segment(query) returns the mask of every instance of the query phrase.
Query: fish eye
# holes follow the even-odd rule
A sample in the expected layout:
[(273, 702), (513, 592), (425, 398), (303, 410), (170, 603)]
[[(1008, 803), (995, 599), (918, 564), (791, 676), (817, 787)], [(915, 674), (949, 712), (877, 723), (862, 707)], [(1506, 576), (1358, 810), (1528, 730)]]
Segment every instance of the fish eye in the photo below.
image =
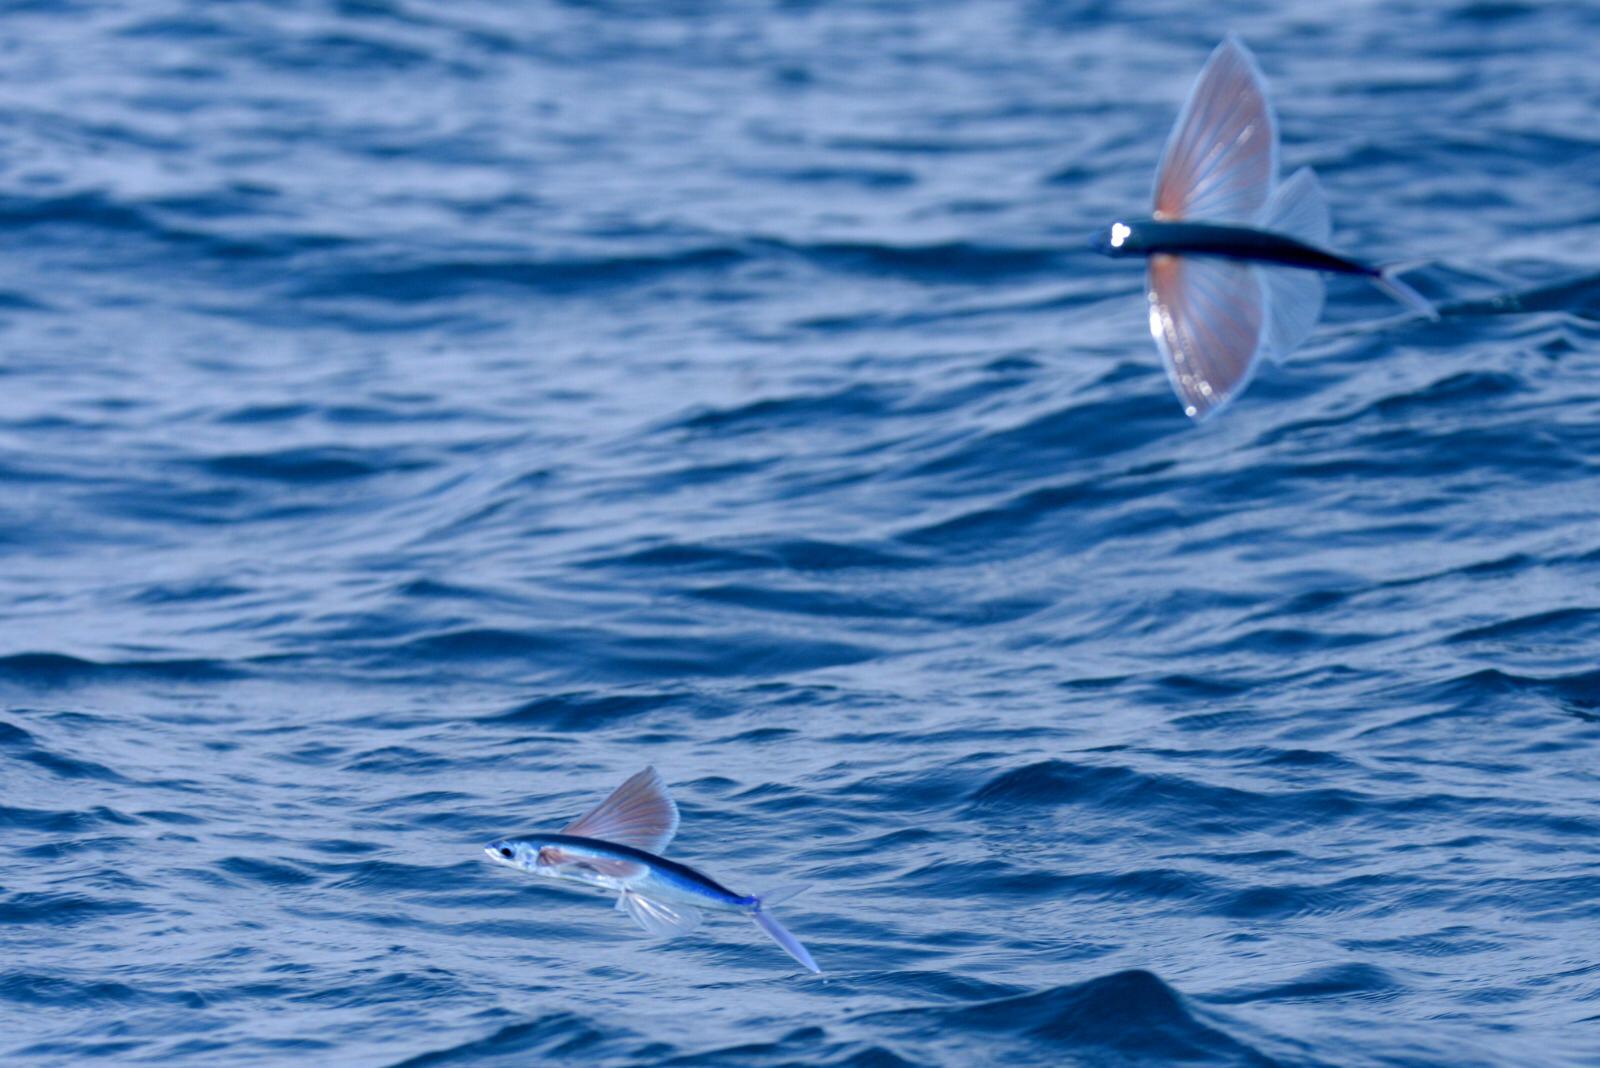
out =
[(498, 850), (501, 856), (508, 859), (513, 856), (513, 851), (508, 847), (502, 847)]

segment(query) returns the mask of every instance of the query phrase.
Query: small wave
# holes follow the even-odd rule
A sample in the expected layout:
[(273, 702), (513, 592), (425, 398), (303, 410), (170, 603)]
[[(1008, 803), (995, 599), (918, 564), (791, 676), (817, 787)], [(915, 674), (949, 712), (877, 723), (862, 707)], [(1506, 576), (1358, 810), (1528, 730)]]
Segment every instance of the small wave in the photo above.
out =
[(729, 432), (758, 430), (764, 432), (779, 428), (830, 425), (838, 420), (858, 417), (881, 418), (892, 409), (895, 397), (879, 389), (861, 386), (848, 386), (831, 392), (806, 396), (761, 399), (725, 409), (709, 409), (696, 412), (681, 419), (676, 426), (684, 430)]
[(974, 813), (996, 815), (1014, 811), (1082, 804), (1124, 818), (1138, 818), (1159, 825), (1163, 811), (1182, 820), (1190, 833), (1202, 828), (1231, 833), (1262, 832), (1278, 828), (1295, 828), (1312, 821), (1324, 826), (1377, 813), (1379, 809), (1446, 810), (1470, 803), (1445, 796), (1409, 797), (1394, 803), (1350, 790), (1330, 787), (1272, 792), (1217, 785), (1179, 776), (1150, 774), (1128, 767), (1081, 764), (1050, 760), (999, 773), (974, 791), (971, 798)]
[(1063, 253), (1055, 248), (1005, 247), (969, 242), (893, 245), (884, 243), (824, 242), (807, 244), (785, 243), (779, 246), (832, 269), (931, 280), (935, 279), (980, 282), (1006, 277), (1019, 277), (1061, 269)]
[(707, 246), (663, 253), (588, 257), (573, 256), (538, 259), (512, 255), (471, 259), (441, 257), (434, 260), (409, 264), (358, 266), (345, 260), (325, 270), (305, 272), (292, 296), (319, 302), (347, 298), (415, 305), (473, 295), (496, 289), (522, 290), (558, 295), (597, 291), (645, 283), (666, 276), (695, 272), (722, 271), (747, 259), (745, 250), (727, 246)]
[(477, 660), (527, 657), (564, 649), (567, 643), (560, 635), (486, 627), (460, 627), (408, 640), (395, 649), (396, 658), (404, 660)]
[(1443, 304), (1439, 309), (1441, 316), (1458, 317), (1545, 312), (1560, 312), (1591, 320), (1600, 320), (1600, 275), (1590, 275), (1580, 278), (1498, 294), (1488, 298), (1458, 301)]
[(216, 456), (198, 462), (207, 473), (223, 477), (257, 479), (288, 483), (315, 483), (349, 481), (385, 473), (420, 470), (430, 465), (425, 461), (396, 452), (382, 457), (341, 447), (297, 447), (258, 453), (241, 453)]
[(1356, 998), (1368, 1000), (1387, 1000), (1405, 992), (1404, 984), (1381, 968), (1359, 962), (1317, 967), (1288, 981), (1249, 985), (1229, 991), (1205, 996), (1203, 1000), (1211, 1004), (1244, 1004), (1266, 1001), (1301, 1001), (1328, 998)]
[(740, 173), (759, 179), (810, 186), (851, 186), (874, 190), (903, 189), (916, 184), (917, 178), (913, 170), (901, 167), (827, 166), (818, 165), (781, 168), (741, 168)]
[(1591, 640), (1600, 618), (1600, 608), (1565, 608), (1535, 613), (1516, 618), (1459, 630), (1444, 639), (1452, 642), (1552, 640), (1563, 644), (1573, 642), (1583, 643)]
[[(125, 200), (108, 191), (96, 190), (37, 196), (0, 196), (0, 225), (11, 231), (37, 227), (100, 231), (113, 235), (135, 235), (196, 255), (220, 261), (266, 261), (287, 259), (306, 252), (327, 250), (347, 244), (344, 239), (327, 234), (284, 232), (251, 235), (224, 219), (225, 229), (215, 233), (202, 226), (184, 225), (169, 220), (158, 204)], [(236, 202), (237, 191), (229, 194)]]
[(50, 810), (0, 804), (0, 827), (5, 827), (56, 834), (68, 834), (79, 833), (108, 825), (125, 826), (139, 823), (137, 819), (103, 806), (82, 810)]
[(13, 972), (0, 975), (0, 1000), (35, 1006), (48, 1006), (58, 1009), (84, 1006), (100, 1008), (146, 1004), (170, 1004), (192, 1009), (205, 1007), (205, 999), (191, 991), (160, 992), (115, 981), (81, 981), (65, 977)]
[(666, 542), (622, 553), (602, 556), (586, 561), (586, 566), (638, 566), (713, 573), (780, 568), (800, 572), (833, 572), (857, 568), (872, 570), (896, 570), (920, 566), (925, 562), (914, 554), (889, 550), (875, 546), (810, 538), (784, 538), (726, 543), (700, 543)]
[(101, 895), (92, 897), (84, 894), (57, 892), (17, 892), (0, 896), (0, 921), (9, 924), (50, 927), (71, 927), (109, 916), (127, 915), (146, 911), (145, 906), (129, 900), (117, 900)]
[(601, 556), (585, 562), (590, 567), (628, 566), (651, 568), (665, 568), (718, 573), (746, 569), (770, 568), (776, 561), (767, 553), (731, 546), (696, 543), (668, 542), (652, 545), (624, 553)]
[[(1152, 972), (1130, 969), (1078, 983), (1000, 999), (958, 1005), (870, 1014), (863, 1018), (869, 1022), (906, 1026), (914, 1032), (945, 1034), (966, 1045), (982, 1034), (1003, 1045), (1003, 1036), (1048, 1042), (1059, 1057), (1115, 1057), (1124, 1062), (1269, 1066), (1278, 1062), (1225, 1030)], [(994, 1062), (1003, 1059), (999, 1048), (991, 1046), (984, 1059)]]
[[(1019, 426), (1007, 427), (967, 440), (919, 464), (908, 473), (913, 478), (959, 476), (963, 481), (990, 479), (1047, 464), (1065, 469), (1074, 461), (1098, 463), (1119, 453), (1148, 449), (1151, 443), (1183, 428), (1139, 395), (1090, 396), (1074, 406), (1041, 415)], [(1074, 483), (1071, 490), (1094, 488), (1091, 498), (1103, 502), (1109, 499), (1102, 494), (1132, 495), (1133, 489), (1113, 487), (1106, 474), (1097, 474), (1094, 480)], [(1150, 487), (1142, 486), (1138, 492), (1147, 493)]]
[(247, 856), (237, 856), (224, 859), (218, 866), (230, 875), (246, 882), (281, 888), (305, 886), (317, 881), (316, 876), (290, 864)]
[(536, 632), (482, 627), (461, 627), (407, 640), (385, 649), (377, 657), (382, 663), (414, 669), (425, 663), (454, 664), (515, 659), (556, 673), (579, 667), (586, 676), (600, 669), (619, 679), (646, 681), (691, 676), (760, 677), (860, 662), (881, 655), (876, 647), (830, 639), (808, 639), (749, 631), (727, 632), (694, 645), (686, 645), (669, 629), (551, 628)]
[(39, 743), (30, 732), (0, 720), (0, 748), (12, 750), (20, 759), (43, 769), (57, 778), (106, 782), (125, 782), (124, 777), (105, 765), (59, 753)]
[(64, 654), (41, 652), (25, 652), (0, 656), (0, 677), (31, 685), (52, 686), (128, 678), (145, 678), (178, 681), (208, 682), (237, 678), (243, 673), (232, 665), (208, 659), (135, 660), (101, 662)]
[(690, 703), (685, 695), (672, 693), (635, 694), (595, 692), (556, 693), (524, 702), (485, 718), (493, 722), (533, 725), (557, 731), (590, 730), (607, 727), (638, 718), (652, 716), (669, 709), (681, 709)]
[(453, 895), (459, 893), (459, 879), (449, 879), (436, 867), (406, 864), (390, 861), (371, 859), (353, 863), (323, 866), (328, 879), (328, 889), (344, 891), (360, 890), (386, 894), (409, 891), (440, 890)]
[(386, 746), (362, 753), (344, 766), (348, 771), (361, 773), (419, 775), (437, 771), (450, 765), (449, 760), (435, 753), (426, 752), (407, 746)]
[[(591, 1061), (603, 1057), (624, 1061), (639, 1053), (639, 1038), (612, 1021), (603, 1026), (575, 1012), (559, 1011), (544, 1015), (535, 1020), (503, 1026), (492, 1035), (400, 1061), (391, 1068), (433, 1068), (452, 1065), (491, 1066), (566, 1061), (576, 1058)], [(658, 1057), (666, 1051), (656, 1047)]]

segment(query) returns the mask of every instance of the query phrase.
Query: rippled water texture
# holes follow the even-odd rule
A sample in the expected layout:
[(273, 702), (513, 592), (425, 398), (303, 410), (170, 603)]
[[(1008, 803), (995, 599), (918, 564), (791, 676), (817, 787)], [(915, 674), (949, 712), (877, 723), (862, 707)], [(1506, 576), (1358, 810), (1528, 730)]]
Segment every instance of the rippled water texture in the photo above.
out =
[[(1600, 1061), (1600, 533), (1595, 475), (1600, 448), (1600, 13), (1583, 3), (489, 2), (12, 3), (0, 17), (0, 553), (0, 1058), (7, 1064), (1004, 1064), (1581, 1065)], [(1321, 171), (1343, 249), (1376, 261), (1421, 261), (1415, 284), (1456, 311), (1441, 323), (1407, 322), (1371, 287), (1334, 280), (1327, 323), (1216, 422), (1190, 426), (1170, 392), (1143, 322), (1140, 270), (1086, 251), (1093, 228), (1145, 205), (1157, 153), (1195, 72), (1229, 29), (1254, 46), (1280, 107), (1285, 163)], [(560, 824), (651, 762), (675, 788), (685, 819), (672, 854), (741, 890), (810, 881), (781, 914), (829, 973), (811, 980), (742, 919), (664, 943), (641, 938), (608, 904), (484, 862), (488, 838)]]

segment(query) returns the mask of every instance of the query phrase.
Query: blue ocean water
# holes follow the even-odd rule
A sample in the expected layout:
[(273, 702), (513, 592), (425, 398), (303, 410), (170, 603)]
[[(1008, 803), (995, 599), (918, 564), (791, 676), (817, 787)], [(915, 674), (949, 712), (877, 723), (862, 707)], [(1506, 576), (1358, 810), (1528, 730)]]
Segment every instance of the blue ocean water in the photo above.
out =
[[(1585, 4), (946, 0), (80, 2), (0, 9), (0, 1057), (6, 1064), (1571, 1065), (1600, 1063), (1600, 133), (1600, 10)], [(1140, 271), (1086, 250), (1093, 228), (1145, 205), (1156, 156), (1199, 64), (1230, 29), (1252, 45), (1275, 91), (1288, 166), (1316, 166), (1334, 205), (1338, 245), (1373, 261), (1416, 260), (1415, 284), (1455, 311), (1438, 324), (1405, 320), (1370, 287), (1334, 280), (1325, 325), (1217, 421), (1190, 426), (1169, 390), (1144, 324)], [(781, 913), (829, 973), (806, 978), (749, 923), (730, 919), (668, 943), (642, 939), (607, 903), (486, 864), (488, 838), (561, 823), (652, 762), (673, 785), (685, 818), (672, 854), (741, 889), (811, 882)]]

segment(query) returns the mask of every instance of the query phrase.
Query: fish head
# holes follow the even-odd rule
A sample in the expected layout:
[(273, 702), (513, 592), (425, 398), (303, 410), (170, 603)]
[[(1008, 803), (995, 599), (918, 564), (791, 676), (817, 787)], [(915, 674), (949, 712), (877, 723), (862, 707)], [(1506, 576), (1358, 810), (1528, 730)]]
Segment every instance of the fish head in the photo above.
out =
[(542, 841), (537, 838), (498, 839), (485, 847), (485, 853), (493, 861), (532, 874), (548, 878), (592, 883), (589, 874), (594, 871), (595, 860), (576, 855), (559, 844)]
[(645, 874), (645, 867), (637, 861), (611, 854), (600, 842), (593, 849), (577, 845), (570, 840), (547, 841), (536, 838), (499, 839), (485, 846), (485, 853), (492, 861), (541, 877), (612, 889)]
[(1135, 255), (1142, 251), (1137, 233), (1133, 227), (1123, 221), (1117, 221), (1095, 234), (1091, 240), (1091, 244), (1094, 250), (1111, 257), (1119, 257)]
[(484, 850), (486, 855), (495, 862), (536, 874), (554, 874), (540, 869), (547, 866), (541, 863), (541, 848), (539, 843), (521, 839), (501, 839), (489, 843)]

